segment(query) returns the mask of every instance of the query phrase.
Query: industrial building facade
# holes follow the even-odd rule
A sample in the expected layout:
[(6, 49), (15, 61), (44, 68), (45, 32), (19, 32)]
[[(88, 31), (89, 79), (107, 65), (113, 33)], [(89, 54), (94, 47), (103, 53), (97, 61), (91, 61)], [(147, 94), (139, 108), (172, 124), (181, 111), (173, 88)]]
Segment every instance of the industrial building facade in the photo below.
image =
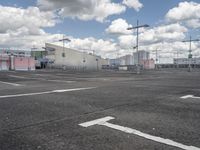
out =
[(67, 48), (65, 48), (61, 46), (54, 45), (54, 44), (47, 43), (46, 42), (45, 47), (47, 51), (47, 55), (46, 57), (50, 60), (48, 61), (54, 62), (51, 64), (55, 67), (69, 69), (80, 70), (84, 69), (85, 70), (100, 70), (102, 69), (102, 65), (108, 65), (108, 60), (106, 59), (104, 59), (99, 56), (94, 55), (86, 53), (81, 52), (73, 49)]

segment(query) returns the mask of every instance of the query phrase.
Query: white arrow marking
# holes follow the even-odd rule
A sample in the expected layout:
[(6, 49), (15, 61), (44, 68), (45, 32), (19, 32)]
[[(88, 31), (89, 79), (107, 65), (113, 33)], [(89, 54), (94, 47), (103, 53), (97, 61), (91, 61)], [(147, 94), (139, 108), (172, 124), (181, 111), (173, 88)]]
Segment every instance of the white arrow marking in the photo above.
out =
[(56, 90), (43, 92), (31, 93), (20, 94), (12, 95), (8, 95), (0, 96), (0, 99), (5, 98), (18, 97), (27, 96), (40, 95), (45, 94), (56, 93), (60, 93), (74, 91), (87, 90), (97, 88), (95, 87), (89, 87), (85, 88), (81, 88), (69, 89)]
[(196, 99), (200, 99), (200, 97), (197, 97), (193, 95), (186, 95), (179, 98), (184, 99), (193, 98)]
[(168, 145), (172, 146), (186, 150), (200, 150), (200, 148), (192, 146), (188, 146), (174, 141), (169, 139), (165, 139), (160, 137), (153, 136), (142, 132), (131, 128), (125, 127), (118, 125), (106, 122), (113, 119), (114, 119), (114, 117), (109, 116), (107, 117), (102, 118), (87, 122), (79, 124), (80, 126), (85, 127), (89, 127), (95, 125), (99, 125), (104, 126), (117, 130), (127, 133), (136, 135), (153, 141)]

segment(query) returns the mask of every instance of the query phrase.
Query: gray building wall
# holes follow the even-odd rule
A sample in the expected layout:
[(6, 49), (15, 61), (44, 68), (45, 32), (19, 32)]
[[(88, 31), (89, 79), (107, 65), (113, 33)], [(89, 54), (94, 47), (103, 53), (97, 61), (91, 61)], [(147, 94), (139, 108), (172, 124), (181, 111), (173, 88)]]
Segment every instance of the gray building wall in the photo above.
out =
[[(133, 53), (134, 60), (134, 64), (138, 64), (136, 63), (140, 62), (144, 60), (148, 60), (150, 57), (150, 56), (149, 52), (142, 50), (140, 52), (139, 50), (137, 54), (137, 52)], [(139, 62), (138, 59), (138, 54), (139, 56)]]
[(52, 50), (48, 52), (47, 57), (49, 59), (54, 61), (54, 66), (59, 67), (66, 66), (66, 68), (68, 67), (72, 67), (76, 69), (94, 70), (101, 70), (103, 64), (104, 65), (108, 65), (108, 60), (101, 58), (101, 57), (85, 53), (83, 53), (79, 51), (68, 48), (64, 48), (65, 57), (63, 57), (63, 47), (52, 44), (46, 43), (46, 47), (48, 51), (48, 49)]

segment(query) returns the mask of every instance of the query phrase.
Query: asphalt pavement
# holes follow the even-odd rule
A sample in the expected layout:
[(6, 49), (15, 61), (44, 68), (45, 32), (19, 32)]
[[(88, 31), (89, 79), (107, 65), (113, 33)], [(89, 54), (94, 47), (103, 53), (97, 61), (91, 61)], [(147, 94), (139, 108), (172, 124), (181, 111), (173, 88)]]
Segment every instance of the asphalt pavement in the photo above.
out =
[[(41, 70), (33, 72), (17, 72), (13, 71), (7, 72), (0, 72), (0, 150), (35, 150), (39, 149), (44, 150), (163, 150), (200, 149), (200, 72), (196, 70), (191, 72), (184, 70), (165, 69), (157, 71), (153, 70), (143, 72), (139, 75), (131, 72), (119, 72), (115, 71), (99, 72), (79, 72), (79, 73), (55, 70)], [(102, 121), (98, 122), (92, 120), (109, 117), (114, 118), (107, 121)], [(79, 124), (91, 121), (94, 121), (89, 127), (84, 127)], [(186, 98), (181, 98), (188, 95), (193, 95)]]

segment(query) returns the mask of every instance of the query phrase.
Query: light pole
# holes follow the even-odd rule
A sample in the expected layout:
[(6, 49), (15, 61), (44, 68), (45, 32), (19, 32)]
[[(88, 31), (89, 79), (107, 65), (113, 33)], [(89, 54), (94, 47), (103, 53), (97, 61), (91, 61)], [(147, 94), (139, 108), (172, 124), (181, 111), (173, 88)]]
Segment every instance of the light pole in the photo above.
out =
[(195, 42), (200, 41), (200, 39), (192, 39), (191, 35), (189, 40), (181, 41), (187, 43), (189, 42), (190, 43), (189, 48), (188, 62), (189, 66), (188, 67), (188, 71), (191, 72), (191, 66), (192, 52), (192, 44), (191, 46), (192, 42)]
[(97, 71), (99, 71), (98, 58), (96, 58), (97, 66)]
[(32, 55), (32, 52), (35, 52), (33, 51), (38, 49), (34, 46), (30, 49), (30, 56), (28, 58), (28, 70), (30, 71), (31, 70), (30, 63), (30, 59)]
[(70, 42), (71, 40), (69, 38), (65, 38), (63, 34), (63, 39), (58, 40), (61, 42), (63, 42), (63, 50), (62, 54), (63, 62), (63, 71), (64, 69), (64, 59), (65, 55), (64, 48), (64, 42), (66, 41)]
[(158, 51), (162, 51), (157, 49), (152, 51), (155, 52), (155, 56), (156, 58), (155, 57), (156, 61), (155, 69), (158, 70)]
[(127, 30), (131, 30), (136, 29), (137, 34), (136, 43), (137, 57), (137, 65), (136, 63), (137, 70), (137, 74), (140, 74), (139, 61), (139, 51), (138, 53), (139, 49), (139, 28), (149, 27), (150, 26), (146, 24), (142, 25), (139, 25), (139, 20), (137, 20), (137, 26), (133, 27), (127, 28)]

